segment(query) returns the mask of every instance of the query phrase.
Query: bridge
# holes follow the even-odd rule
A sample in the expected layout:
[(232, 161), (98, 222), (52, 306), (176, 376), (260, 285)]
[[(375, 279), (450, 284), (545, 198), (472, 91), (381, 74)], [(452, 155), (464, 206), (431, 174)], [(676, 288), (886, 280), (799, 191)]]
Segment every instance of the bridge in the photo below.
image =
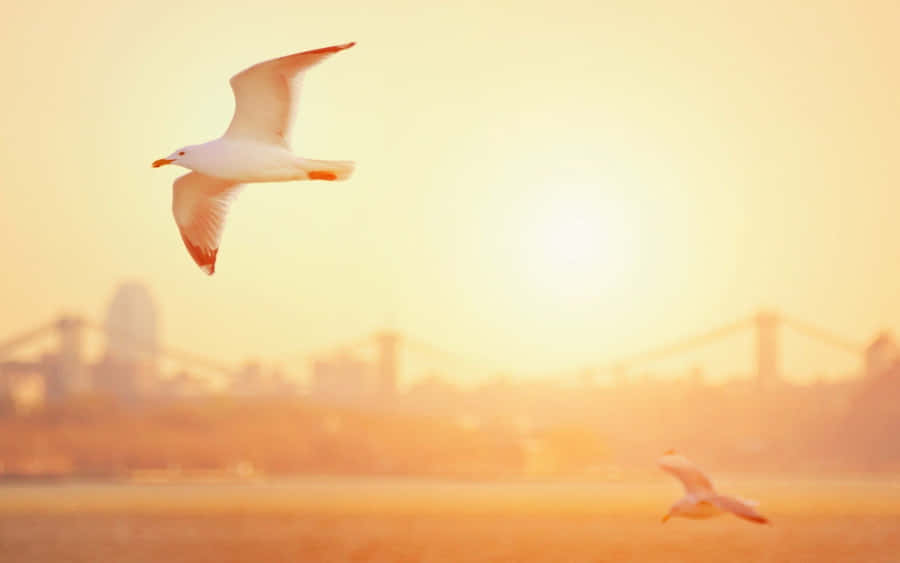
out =
[[(757, 382), (761, 388), (769, 388), (781, 380), (781, 334), (786, 328), (831, 348), (861, 359), (866, 348), (864, 344), (847, 339), (831, 331), (775, 311), (761, 310), (750, 316), (634, 354), (591, 366), (588, 371), (624, 374), (656, 361), (692, 352), (743, 331), (752, 331), (754, 344), (750, 352)], [(43, 373), (48, 398), (61, 397), (86, 385), (85, 336), (91, 334), (109, 337), (113, 329), (77, 315), (62, 315), (53, 320), (0, 340), (0, 395), (17, 373)], [(386, 396), (394, 393), (397, 387), (402, 352), (424, 359), (424, 364), (441, 367), (444, 372), (459, 373), (477, 366), (484, 368), (486, 364), (448, 351), (416, 337), (389, 330), (382, 330), (372, 334), (367, 334), (317, 355), (371, 353), (375, 384), (379, 395)], [(147, 343), (145, 347), (150, 360), (165, 359), (180, 365), (205, 371), (227, 380), (239, 370), (235, 367), (184, 350)], [(21, 359), (22, 352), (48, 340), (54, 343), (50, 350), (37, 359)], [(135, 337), (117, 333), (120, 340)]]
[[(160, 347), (148, 342), (141, 342), (138, 337), (115, 330), (80, 316), (64, 314), (48, 322), (26, 330), (0, 341), (0, 395), (7, 393), (16, 379), (35, 374), (42, 374), (46, 398), (53, 400), (84, 389), (89, 385), (85, 349), (86, 337), (93, 334), (105, 339), (114, 333), (122, 340), (133, 342), (135, 350), (145, 350), (143, 361), (154, 363), (159, 360), (170, 360), (176, 364), (220, 376), (226, 376), (235, 371), (233, 367), (202, 356), (169, 347)], [(22, 351), (31, 350), (42, 343), (44, 352), (36, 356), (33, 352), (28, 360), (22, 358)], [(134, 367), (118, 365), (119, 369)]]
[[(862, 361), (867, 344), (846, 338), (832, 331), (801, 320), (795, 317), (770, 310), (760, 310), (755, 313), (726, 324), (629, 355), (577, 369), (573, 369), (557, 372), (561, 375), (585, 373), (606, 373), (620, 376), (637, 370), (654, 362), (698, 351), (736, 334), (748, 331), (753, 334), (753, 348), (749, 350), (750, 360), (755, 378), (761, 388), (770, 388), (783, 379), (781, 363), (782, 335), (785, 331), (791, 331), (831, 349)], [(395, 362), (401, 345), (407, 354), (423, 360), (427, 365), (440, 366), (449, 373), (465, 370), (493, 371), (487, 362), (459, 355), (414, 336), (393, 333), (392, 345), (398, 349), (391, 352)], [(378, 353), (377, 336), (364, 335), (324, 353)], [(397, 374), (393, 374), (391, 381), (392, 386)]]
[(751, 357), (754, 367), (755, 378), (760, 387), (769, 388), (782, 379), (781, 358), (781, 333), (783, 329), (792, 330), (827, 347), (862, 359), (866, 348), (865, 344), (848, 339), (829, 330), (784, 314), (769, 310), (760, 310), (754, 314), (700, 333), (609, 362), (599, 367), (600, 371), (626, 372), (651, 362), (695, 351), (740, 332), (748, 330), (752, 331), (754, 343)]

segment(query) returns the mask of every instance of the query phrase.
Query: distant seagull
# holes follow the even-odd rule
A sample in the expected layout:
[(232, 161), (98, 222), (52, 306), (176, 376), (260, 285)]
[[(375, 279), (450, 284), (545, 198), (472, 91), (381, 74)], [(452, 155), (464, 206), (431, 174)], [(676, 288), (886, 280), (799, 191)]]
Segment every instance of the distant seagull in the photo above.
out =
[(230, 202), (242, 184), (299, 180), (345, 180), (354, 170), (353, 162), (303, 159), (292, 153), (287, 141), (304, 71), (333, 54), (353, 46), (354, 42), (312, 50), (266, 61), (252, 66), (233, 76), (230, 81), (235, 99), (235, 111), (229, 127), (222, 137), (204, 144), (186, 146), (151, 164), (154, 168), (174, 163), (192, 171), (176, 179), (173, 186), (173, 214), (185, 245), (198, 266), (209, 275), (213, 275), (222, 231)]
[(763, 524), (770, 522), (752, 507), (758, 503), (717, 494), (709, 479), (695, 466), (683, 456), (678, 454), (673, 450), (669, 450), (658, 460), (658, 464), (662, 469), (678, 478), (683, 484), (686, 490), (686, 495), (672, 506), (667, 514), (662, 518), (662, 522), (666, 522), (670, 517), (683, 517), (697, 519), (709, 518), (729, 511), (739, 517), (758, 523)]

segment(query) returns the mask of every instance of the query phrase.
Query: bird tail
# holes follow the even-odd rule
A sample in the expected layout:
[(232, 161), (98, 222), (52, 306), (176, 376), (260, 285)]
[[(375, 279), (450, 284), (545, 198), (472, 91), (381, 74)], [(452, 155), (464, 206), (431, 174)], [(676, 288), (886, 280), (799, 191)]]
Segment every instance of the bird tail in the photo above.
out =
[(306, 174), (307, 179), (314, 180), (323, 180), (334, 181), (347, 179), (353, 172), (355, 168), (355, 163), (351, 161), (340, 161), (318, 160), (299, 158), (298, 163), (300, 167)]

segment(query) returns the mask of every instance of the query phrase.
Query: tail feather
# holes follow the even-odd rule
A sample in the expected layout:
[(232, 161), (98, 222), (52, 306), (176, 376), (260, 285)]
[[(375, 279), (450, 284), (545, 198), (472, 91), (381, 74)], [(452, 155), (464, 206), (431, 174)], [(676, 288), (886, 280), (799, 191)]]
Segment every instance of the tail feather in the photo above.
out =
[(298, 159), (300, 167), (307, 173), (307, 179), (314, 180), (329, 180), (334, 181), (345, 180), (351, 176), (355, 168), (355, 163), (351, 161), (334, 161), (326, 160)]

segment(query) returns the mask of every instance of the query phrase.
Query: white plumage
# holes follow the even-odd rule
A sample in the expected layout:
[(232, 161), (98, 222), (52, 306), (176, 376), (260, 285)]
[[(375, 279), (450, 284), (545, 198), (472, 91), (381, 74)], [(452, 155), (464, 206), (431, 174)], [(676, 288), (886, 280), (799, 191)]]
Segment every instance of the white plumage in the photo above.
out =
[(673, 504), (669, 511), (662, 519), (664, 523), (671, 517), (682, 517), (698, 519), (716, 516), (726, 512), (730, 512), (740, 517), (756, 523), (768, 523), (768, 519), (757, 512), (754, 508), (755, 502), (718, 494), (709, 479), (694, 465), (684, 456), (677, 454), (674, 450), (670, 450), (658, 459), (658, 465), (665, 471), (679, 479), (685, 487), (686, 493), (684, 497)]
[(344, 180), (352, 174), (355, 165), (349, 161), (314, 160), (297, 157), (291, 151), (287, 140), (297, 105), (301, 82), (305, 71), (333, 54), (353, 46), (353, 42), (308, 51), (266, 61), (250, 67), (232, 77), (230, 82), (235, 98), (235, 110), (231, 123), (223, 136), (213, 141), (184, 147), (153, 163), (154, 168), (172, 163), (192, 170), (175, 180), (173, 188), (173, 214), (185, 245), (196, 263), (207, 274), (214, 274), (219, 244), (230, 201), (243, 184), (300, 180)]

